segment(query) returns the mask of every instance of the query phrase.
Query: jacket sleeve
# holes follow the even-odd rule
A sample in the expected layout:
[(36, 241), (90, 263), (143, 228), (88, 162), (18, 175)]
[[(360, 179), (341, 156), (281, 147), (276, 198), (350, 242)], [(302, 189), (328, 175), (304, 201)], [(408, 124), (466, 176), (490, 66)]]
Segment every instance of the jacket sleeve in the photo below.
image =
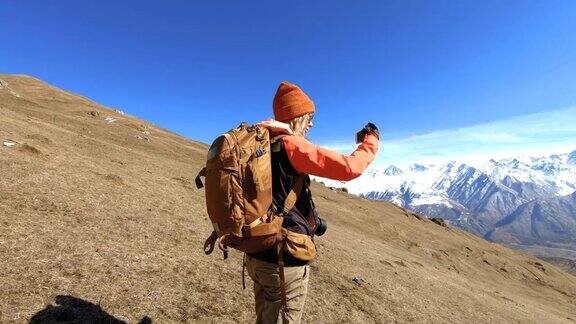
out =
[(304, 138), (299, 136), (287, 136), (283, 138), (284, 144), (289, 160), (292, 165), (298, 172), (336, 180), (347, 181), (351, 180), (360, 176), (374, 159), (378, 148), (378, 141), (377, 137), (371, 134), (367, 134), (363, 142), (359, 145), (355, 151), (348, 156), (314, 145)]

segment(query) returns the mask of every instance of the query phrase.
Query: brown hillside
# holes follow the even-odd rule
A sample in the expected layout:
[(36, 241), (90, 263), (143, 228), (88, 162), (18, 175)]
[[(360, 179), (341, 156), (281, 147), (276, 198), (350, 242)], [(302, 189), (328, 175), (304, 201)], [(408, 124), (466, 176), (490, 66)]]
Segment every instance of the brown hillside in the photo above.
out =
[[(12, 141), (0, 150), (0, 322), (24, 322), (31, 320), (88, 318), (112, 321), (168, 323), (173, 322), (248, 323), (253, 320), (251, 283), (244, 292), (241, 286), (241, 253), (234, 253), (224, 262), (219, 253), (205, 257), (200, 246), (212, 228), (205, 215), (203, 192), (194, 188), (193, 179), (202, 164), (207, 147), (140, 120), (101, 106), (92, 101), (60, 90), (31, 77), (0, 75), (0, 143)], [(319, 257), (312, 267), (310, 290), (304, 317), (306, 323), (439, 322), (468, 323), (576, 323), (576, 278), (548, 263), (417, 216), (389, 203), (364, 200), (314, 183), (313, 190), (320, 213), (329, 221), (327, 235), (318, 239)]]

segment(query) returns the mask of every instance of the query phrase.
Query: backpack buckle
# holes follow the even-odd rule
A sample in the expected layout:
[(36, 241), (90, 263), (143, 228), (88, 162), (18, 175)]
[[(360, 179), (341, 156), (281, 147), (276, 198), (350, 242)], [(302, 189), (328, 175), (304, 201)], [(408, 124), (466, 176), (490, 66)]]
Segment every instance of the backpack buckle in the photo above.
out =
[(253, 126), (255, 127), (256, 135), (256, 140), (261, 141), (265, 140), (264, 139), (264, 134), (265, 132), (259, 127), (257, 126)]
[(267, 151), (263, 148), (258, 148), (255, 152), (256, 156), (259, 157), (260, 157), (267, 153)]

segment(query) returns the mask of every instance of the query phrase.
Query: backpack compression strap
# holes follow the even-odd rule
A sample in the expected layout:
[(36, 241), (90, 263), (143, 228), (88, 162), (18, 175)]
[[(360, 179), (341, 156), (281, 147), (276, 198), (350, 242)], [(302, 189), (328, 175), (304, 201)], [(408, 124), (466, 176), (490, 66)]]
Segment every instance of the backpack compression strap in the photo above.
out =
[(197, 175), (195, 179), (195, 183), (197, 188), (200, 189), (204, 187), (204, 185), (202, 182), (201, 177), (205, 177), (206, 173), (206, 167), (205, 167), (200, 170), (200, 171)]
[(284, 239), (282, 238), (277, 245), (278, 262), (280, 282), (281, 298), (281, 308), (282, 324), (287, 324), (288, 323), (286, 315), (287, 311), (287, 298), (286, 287), (284, 267), (283, 251), (284, 245)]

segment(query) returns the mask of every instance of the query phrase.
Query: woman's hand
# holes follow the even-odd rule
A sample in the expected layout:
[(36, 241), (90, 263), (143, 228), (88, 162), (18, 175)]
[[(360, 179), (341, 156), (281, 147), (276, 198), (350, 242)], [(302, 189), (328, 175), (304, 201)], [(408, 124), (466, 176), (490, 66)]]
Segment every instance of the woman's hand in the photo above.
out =
[(284, 134), (289, 135), (293, 134), (292, 130), (288, 124), (274, 120), (275, 119), (267, 119), (267, 120), (260, 122), (255, 125), (263, 127), (270, 129), (268, 130), (273, 134)]
[(379, 136), (379, 131), (376, 125), (370, 122), (365, 125), (363, 129), (356, 133), (356, 143), (360, 143), (364, 141), (366, 134), (372, 134), (377, 137), (378, 141), (380, 139)]

